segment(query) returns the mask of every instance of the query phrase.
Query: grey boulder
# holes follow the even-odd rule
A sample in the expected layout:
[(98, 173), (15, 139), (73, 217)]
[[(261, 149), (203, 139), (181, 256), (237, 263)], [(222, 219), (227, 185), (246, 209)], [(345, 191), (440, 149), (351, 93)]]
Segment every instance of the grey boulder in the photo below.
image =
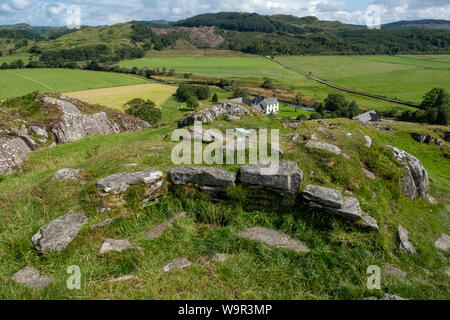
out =
[(23, 269), (17, 272), (11, 276), (11, 280), (12, 280), (18, 283), (23, 284), (29, 287), (37, 289), (45, 287), (49, 285), (53, 281), (53, 277), (47, 277), (42, 275), (40, 271), (27, 266)]
[(183, 257), (182, 258), (178, 258), (171, 261), (165, 265), (162, 268), (164, 272), (168, 272), (172, 270), (173, 269), (183, 269), (189, 267), (192, 263), (187, 259)]
[(38, 232), (32, 237), (32, 243), (37, 250), (43, 252), (48, 252), (54, 250), (59, 252), (66, 248), (69, 243), (77, 236), (83, 224), (87, 222), (88, 218), (82, 213), (71, 211), (40, 228)]
[(406, 253), (412, 254), (416, 254), (417, 252), (416, 250), (408, 238), (409, 234), (408, 232), (403, 226), (399, 225), (398, 228), (398, 232), (397, 243), (400, 250)]
[(324, 142), (320, 141), (316, 141), (310, 140), (306, 145), (307, 148), (324, 150), (335, 154), (339, 156), (342, 152), (342, 150), (338, 147), (334, 145)]
[(22, 139), (18, 138), (9, 138), (0, 136), (0, 174), (8, 173), (21, 167), (26, 160), (28, 155), (32, 150)]
[(353, 197), (343, 197), (343, 206), (340, 208), (336, 208), (325, 206), (321, 206), (319, 205), (323, 210), (332, 214), (340, 216), (345, 219), (351, 221), (356, 221), (360, 219), (362, 219), (362, 212), (359, 201), (357, 198)]
[(108, 238), (107, 238), (101, 247), (99, 253), (103, 254), (110, 251), (121, 252), (130, 249), (135, 247), (127, 240), (119, 240)]
[(391, 146), (387, 146), (393, 150), (395, 158), (402, 166), (405, 169), (406, 173), (405, 177), (402, 180), (401, 189), (406, 197), (412, 200), (418, 199), (423, 200), (427, 197), (429, 187), (428, 174), (422, 163), (415, 157), (401, 149)]
[(301, 184), (303, 177), (303, 172), (298, 166), (296, 162), (291, 161), (269, 162), (260, 161), (256, 164), (246, 165), (240, 168), (238, 176), (238, 180), (242, 183), (257, 186), (274, 189), (279, 191), (291, 193), (297, 193)]
[(307, 201), (311, 201), (318, 204), (333, 208), (340, 209), (344, 206), (344, 200), (341, 192), (337, 190), (323, 187), (314, 185), (309, 185), (302, 191), (302, 195)]
[(238, 236), (254, 241), (261, 242), (274, 247), (285, 249), (289, 249), (293, 250), (297, 252), (304, 253), (311, 251), (306, 245), (299, 241), (290, 237), (287, 235), (275, 230), (262, 227), (255, 227), (239, 231)]
[(176, 185), (185, 185), (191, 183), (198, 185), (210, 186), (217, 187), (226, 187), (235, 185), (236, 177), (235, 173), (212, 167), (202, 166), (186, 166), (184, 167), (173, 167), (166, 169), (166, 171), (172, 183)]
[(450, 236), (446, 235), (448, 234), (443, 233), (434, 243), (436, 248), (447, 251), (450, 247)]

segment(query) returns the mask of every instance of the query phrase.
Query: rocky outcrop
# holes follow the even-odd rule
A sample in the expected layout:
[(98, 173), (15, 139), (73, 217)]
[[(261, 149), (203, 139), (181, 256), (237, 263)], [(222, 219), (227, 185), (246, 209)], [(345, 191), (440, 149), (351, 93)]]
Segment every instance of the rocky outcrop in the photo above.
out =
[(106, 113), (102, 112), (90, 115), (83, 114), (78, 107), (70, 101), (46, 96), (42, 101), (48, 104), (56, 105), (62, 110), (62, 115), (56, 124), (51, 129), (55, 137), (57, 143), (60, 144), (78, 140), (86, 136), (91, 135), (118, 133), (125, 131), (138, 131), (150, 127), (150, 125), (144, 121), (133, 118), (132, 122), (128, 121), (126, 116), (115, 121), (110, 120)]
[(288, 161), (281, 161), (278, 163), (263, 162), (261, 161), (256, 164), (244, 166), (240, 168), (238, 175), (238, 181), (244, 184), (261, 187), (272, 189), (280, 192), (297, 193), (303, 178), (303, 172), (298, 166), (296, 162)]
[(293, 250), (297, 252), (304, 253), (311, 251), (306, 245), (299, 241), (288, 236), (287, 235), (275, 230), (262, 227), (254, 227), (239, 232), (238, 236), (254, 241), (261, 242), (274, 247), (285, 249), (289, 249)]
[(32, 151), (30, 147), (20, 138), (0, 137), (0, 174), (8, 173), (21, 167), (27, 158), (27, 154)]
[(88, 218), (82, 213), (71, 211), (63, 216), (54, 220), (46, 225), (40, 228), (38, 232), (32, 237), (32, 243), (37, 250), (43, 252), (48, 252), (54, 250), (59, 252), (66, 248), (69, 244), (78, 234), (83, 224), (87, 222)]
[(440, 147), (445, 145), (445, 143), (444, 142), (425, 133), (412, 133), (411, 135), (414, 140), (418, 142), (428, 144), (433, 143), (438, 146)]
[(402, 191), (406, 197), (412, 200), (418, 199), (423, 200), (427, 197), (429, 187), (428, 174), (422, 163), (415, 157), (401, 149), (391, 146), (387, 146), (393, 150), (396, 160), (402, 165), (406, 172), (406, 176), (402, 180), (401, 187), (400, 185)]
[(96, 185), (100, 192), (103, 192), (107, 194), (111, 193), (117, 195), (127, 190), (129, 187), (144, 184), (148, 186), (150, 190), (156, 187), (151, 194), (157, 193), (158, 189), (162, 187), (163, 183), (162, 179), (163, 175), (161, 171), (153, 168), (150, 168), (143, 171), (126, 173), (122, 173), (113, 175), (98, 181)]
[(23, 284), (31, 288), (37, 289), (45, 287), (49, 285), (53, 281), (52, 277), (43, 276), (40, 271), (39, 271), (28, 266), (17, 272), (11, 276), (11, 280), (12, 280), (18, 283)]
[(80, 171), (76, 169), (66, 168), (56, 171), (55, 174), (52, 176), (52, 180), (62, 181), (67, 180), (79, 180), (81, 179), (80, 175)]
[(178, 185), (184, 185), (192, 183), (192, 184), (206, 186), (216, 187), (220, 187), (224, 188), (230, 186), (234, 186), (236, 179), (236, 174), (232, 172), (227, 171), (212, 167), (200, 166), (188, 166), (186, 167), (173, 167), (166, 169), (170, 180), (173, 184)]
[(408, 232), (403, 226), (399, 225), (398, 228), (398, 232), (397, 243), (400, 250), (406, 253), (412, 254), (416, 254), (417, 252), (413, 245), (411, 243), (408, 238), (409, 234)]
[(181, 128), (187, 126), (193, 125), (197, 121), (205, 123), (209, 123), (213, 121), (220, 116), (242, 116), (251, 114), (249, 110), (241, 106), (234, 104), (230, 102), (221, 102), (216, 105), (189, 116), (183, 119), (178, 122), (178, 127)]

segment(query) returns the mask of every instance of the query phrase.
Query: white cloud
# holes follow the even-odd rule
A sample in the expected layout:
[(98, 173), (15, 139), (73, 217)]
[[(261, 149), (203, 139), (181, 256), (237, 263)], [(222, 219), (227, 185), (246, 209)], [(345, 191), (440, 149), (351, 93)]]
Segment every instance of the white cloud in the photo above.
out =
[[(90, 25), (101, 25), (134, 20), (152, 20), (157, 19), (176, 20), (202, 13), (235, 11), (248, 12), (256, 12), (262, 14), (290, 14), (298, 16), (314, 15), (325, 20), (339, 20), (343, 22), (359, 24), (365, 23), (366, 15), (364, 6), (360, 4), (358, 8), (354, 7), (354, 3), (346, 0), (252, 0), (126, 0), (69, 0), (0, 0), (0, 14), (2, 18), (2, 23), (12, 23), (25, 22), (35, 25), (47, 24), (56, 25), (64, 25), (66, 8), (70, 5), (76, 5), (80, 7), (82, 16), (82, 23)], [(382, 6), (383, 12), (382, 19), (383, 23), (399, 20), (407, 20), (427, 18), (450, 18), (450, 5), (449, 0), (362, 0), (367, 6), (372, 3)]]

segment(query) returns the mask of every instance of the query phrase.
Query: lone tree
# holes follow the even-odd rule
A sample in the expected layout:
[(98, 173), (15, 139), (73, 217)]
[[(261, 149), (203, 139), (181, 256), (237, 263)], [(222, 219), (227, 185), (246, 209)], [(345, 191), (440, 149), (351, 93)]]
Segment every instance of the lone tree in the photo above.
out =
[(272, 90), (270, 89), (275, 89), (275, 86), (272, 80), (270, 79), (265, 79), (265, 80), (261, 86), (262, 88)]
[(336, 111), (346, 106), (347, 104), (345, 97), (341, 94), (329, 94), (327, 98), (325, 100), (325, 108), (330, 111)]
[(212, 102), (214, 103), (217, 103), (218, 101), (218, 97), (216, 93), (215, 92), (212, 98)]
[(135, 98), (124, 105), (125, 112), (130, 115), (141, 119), (148, 122), (152, 125), (156, 124), (161, 118), (162, 114), (160, 109), (156, 107), (155, 103), (149, 100), (144, 100), (139, 98)]
[(303, 97), (301, 93), (298, 93), (294, 99), (292, 101), (293, 104), (296, 105), (301, 106), (303, 103)]
[(198, 98), (195, 96), (191, 96), (191, 98), (190, 96), (186, 102), (187, 106), (187, 107), (191, 109), (195, 109), (199, 107), (199, 105)]
[(428, 122), (433, 123), (439, 124), (446, 125), (450, 122), (450, 96), (448, 92), (444, 89), (440, 88), (434, 88), (425, 95), (421, 107), (423, 109), (426, 111), (426, 117)]

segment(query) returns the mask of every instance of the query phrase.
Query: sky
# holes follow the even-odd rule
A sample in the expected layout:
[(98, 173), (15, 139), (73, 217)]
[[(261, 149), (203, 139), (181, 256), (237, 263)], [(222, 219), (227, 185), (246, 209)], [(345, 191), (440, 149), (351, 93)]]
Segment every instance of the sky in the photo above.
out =
[(450, 0), (289, 0), (145, 0), (19, 0), (0, 0), (0, 25), (20, 23), (26, 23), (36, 26), (61, 26), (72, 25), (79, 21), (82, 25), (107, 25), (134, 20), (163, 20), (175, 21), (203, 13), (222, 12), (255, 12), (261, 14), (290, 14), (302, 17), (311, 15), (323, 20), (337, 20), (345, 23), (360, 24), (365, 25), (369, 19), (374, 16), (372, 12), (378, 12), (382, 23), (404, 20), (429, 19), (450, 19)]

